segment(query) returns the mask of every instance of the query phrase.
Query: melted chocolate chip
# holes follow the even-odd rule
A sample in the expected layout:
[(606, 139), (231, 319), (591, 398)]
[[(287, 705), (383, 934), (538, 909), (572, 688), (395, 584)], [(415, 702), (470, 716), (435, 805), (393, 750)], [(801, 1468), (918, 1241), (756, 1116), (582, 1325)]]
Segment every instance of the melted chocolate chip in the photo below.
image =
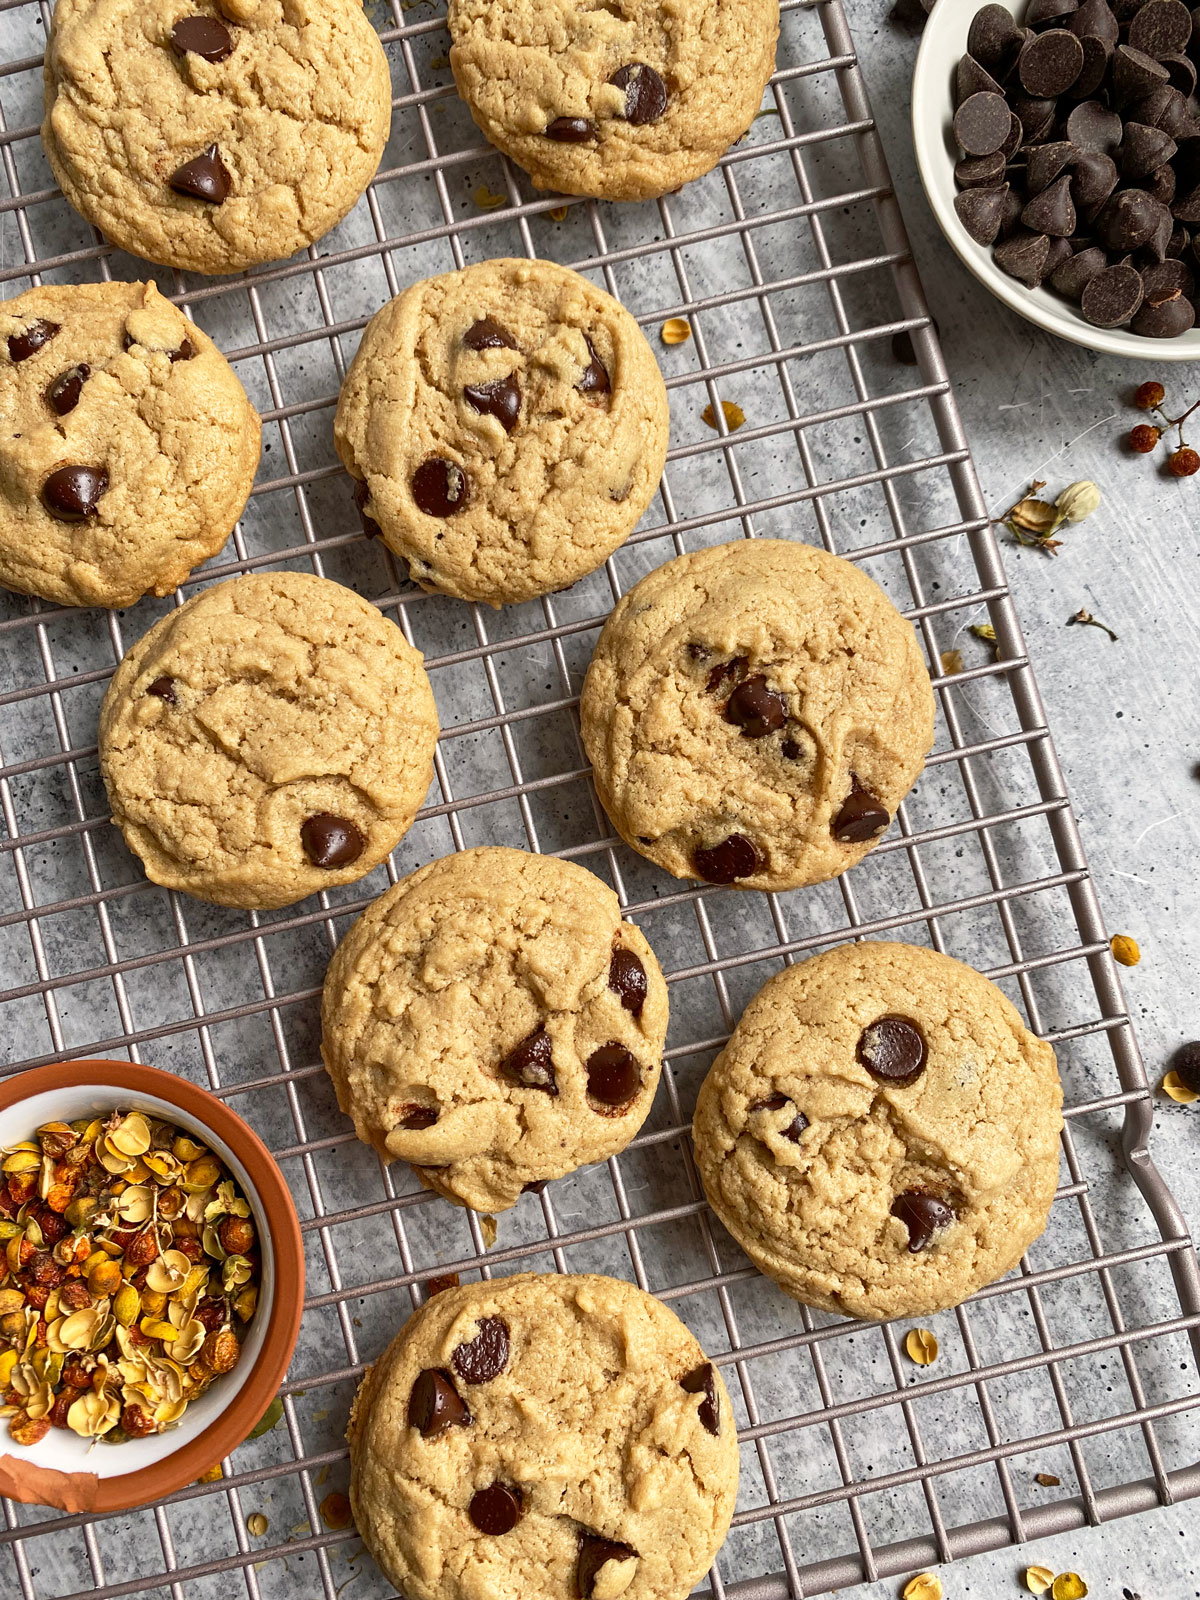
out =
[(474, 323), (463, 336), (463, 345), (473, 351), (496, 348), (518, 349), (516, 342), (502, 326), (489, 317), (484, 317)]
[(505, 1321), (496, 1315), (478, 1319), (478, 1332), (475, 1338), (456, 1347), (451, 1358), (454, 1369), (466, 1384), (476, 1385), (491, 1381), (503, 1371), (508, 1361), (510, 1350), (509, 1330)]
[(623, 1106), (636, 1095), (641, 1085), (641, 1071), (636, 1058), (625, 1046), (612, 1040), (592, 1052), (586, 1063), (589, 1096), (607, 1106)]
[[(779, 1092), (775, 1092), (766, 1098), (752, 1103), (748, 1107), (748, 1111), (776, 1111), (784, 1108), (790, 1103), (787, 1096)], [(781, 1130), (783, 1137), (794, 1143), (798, 1143), (803, 1132), (809, 1125), (808, 1119), (798, 1111), (787, 1127)]]
[(545, 131), (545, 136), (557, 142), (578, 144), (594, 141), (598, 136), (598, 126), (591, 120), (579, 117), (559, 117), (550, 122)]
[(753, 875), (760, 870), (763, 864), (757, 848), (751, 840), (744, 835), (734, 833), (713, 847), (696, 849), (693, 855), (693, 864), (698, 875), (706, 881), (716, 884), (727, 884)]
[(97, 514), (99, 501), (108, 488), (109, 478), (106, 470), (79, 465), (68, 465), (55, 470), (44, 482), (41, 497), (46, 510), (57, 519), (68, 522), (79, 522)]
[(360, 857), (367, 844), (365, 836), (352, 821), (327, 813), (319, 813), (307, 818), (301, 826), (301, 841), (306, 855), (314, 866), (324, 869), (336, 869), (350, 865)]
[(680, 1379), (680, 1385), (687, 1393), (699, 1393), (705, 1395), (698, 1409), (699, 1420), (706, 1430), (715, 1437), (719, 1432), (720, 1420), (719, 1413), (720, 1407), (715, 1370), (710, 1362), (704, 1362)]
[(551, 1040), (543, 1027), (539, 1027), (516, 1046), (501, 1062), (498, 1069), (501, 1075), (519, 1086), (541, 1090), (555, 1096), (558, 1092), (553, 1065)]
[(410, 1131), (420, 1131), (435, 1125), (438, 1120), (438, 1114), (435, 1109), (411, 1103), (401, 1108), (402, 1112), (398, 1124), (402, 1129)]
[(902, 1016), (889, 1014), (881, 1017), (864, 1029), (857, 1044), (856, 1058), (875, 1079), (895, 1086), (905, 1086), (915, 1081), (926, 1065), (926, 1042), (917, 1024)]
[(22, 331), (8, 336), (7, 343), (10, 360), (16, 364), (33, 356), (45, 346), (60, 330), (61, 325), (39, 318), (32, 322)]
[(719, 663), (711, 669), (706, 679), (706, 692), (713, 693), (719, 692), (728, 678), (739, 678), (749, 663), (749, 657), (741, 656)]
[(632, 1013), (634, 1017), (640, 1016), (647, 995), (648, 987), (644, 965), (633, 951), (619, 946), (612, 955), (607, 986), (619, 995), (624, 1008)]
[(478, 414), (494, 416), (502, 425), (506, 433), (512, 433), (519, 420), (521, 401), (521, 390), (516, 374), (481, 385), (471, 385), (464, 388), (464, 398)]
[(912, 1253), (918, 1253), (929, 1245), (936, 1231), (950, 1225), (955, 1219), (955, 1212), (946, 1202), (926, 1192), (913, 1190), (900, 1193), (892, 1203), (891, 1213), (905, 1224), (909, 1233), (908, 1249)]
[(876, 839), (886, 832), (891, 820), (889, 813), (877, 798), (862, 786), (857, 778), (851, 774), (852, 787), (833, 822), (832, 831), (834, 838), (843, 843), (860, 843)]
[(439, 518), (445, 518), (456, 514), (465, 508), (470, 498), (468, 478), (462, 468), (455, 463), (440, 457), (429, 457), (417, 469), (412, 480), (413, 496), (419, 508), (428, 515)]
[(163, 675), (152, 681), (145, 692), (160, 699), (169, 705), (175, 705), (177, 700), (175, 681), (170, 675)]
[(522, 1505), (519, 1492), (502, 1483), (494, 1483), (488, 1487), (477, 1491), (470, 1501), (468, 1511), (472, 1522), (482, 1533), (492, 1536), (500, 1536), (509, 1532), (516, 1526), (522, 1514)]
[(770, 1111), (782, 1109), (788, 1104), (788, 1097), (780, 1092), (774, 1092), (769, 1096), (750, 1104), (748, 1110), (752, 1112), (765, 1110)]
[(583, 1530), (579, 1536), (579, 1551), (577, 1571), (577, 1594), (580, 1600), (592, 1600), (596, 1578), (601, 1568), (610, 1561), (623, 1562), (637, 1557), (637, 1552), (631, 1546)]
[(625, 91), (625, 117), (631, 124), (644, 125), (657, 121), (666, 111), (669, 98), (665, 83), (657, 71), (644, 63), (631, 63), (622, 67), (608, 80), (610, 84)]
[(51, 382), (46, 391), (46, 399), (48, 404), (57, 415), (62, 416), (69, 414), (78, 404), (84, 384), (92, 371), (87, 363), (81, 363), (61, 374)]
[(441, 1369), (425, 1369), (418, 1374), (410, 1394), (407, 1416), (408, 1426), (415, 1427), (426, 1438), (436, 1437), (452, 1427), (469, 1425), (472, 1419), (468, 1409), (455, 1389), (449, 1373)]
[(787, 719), (787, 703), (782, 695), (768, 688), (765, 676), (758, 674), (744, 680), (735, 688), (728, 701), (724, 713), (724, 720), (741, 728), (744, 738), (762, 738), (782, 727)]
[(171, 364), (192, 359), (195, 355), (195, 348), (190, 339), (185, 337), (178, 348), (174, 351), (169, 353), (169, 360)]
[(531, 1181), (523, 1185), (521, 1192), (539, 1195), (543, 1193), (549, 1180), (545, 1179)]
[(368, 514), (366, 509), (370, 496), (369, 487), (365, 480), (354, 480), (353, 496), (365, 537), (371, 539), (381, 536), (382, 531), (378, 523)]
[(181, 18), (175, 25), (171, 34), (171, 45), (180, 56), (193, 53), (212, 63), (217, 63), (225, 59), (232, 53), (234, 46), (232, 35), (222, 22), (215, 18), (202, 15)]
[(577, 387), (583, 394), (608, 394), (611, 388), (609, 374), (601, 360), (590, 338), (585, 335), (585, 340), (591, 359), (589, 365), (585, 368)]
[(199, 155), (176, 169), (168, 180), (170, 189), (182, 196), (196, 198), (210, 204), (221, 204), (228, 196), (232, 187), (232, 178), (221, 157), (217, 144), (213, 143)]
[(785, 739), (780, 746), (781, 753), (785, 759), (792, 760), (798, 759), (802, 753), (801, 746), (795, 741), (791, 739)]

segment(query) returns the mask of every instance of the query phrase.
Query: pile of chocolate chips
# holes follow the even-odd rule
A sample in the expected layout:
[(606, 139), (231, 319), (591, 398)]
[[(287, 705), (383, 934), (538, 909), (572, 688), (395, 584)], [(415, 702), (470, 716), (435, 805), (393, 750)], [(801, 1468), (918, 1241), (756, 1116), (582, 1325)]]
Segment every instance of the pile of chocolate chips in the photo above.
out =
[(963, 153), (955, 168), (957, 216), (975, 242), (991, 247), (998, 267), (1031, 288), (1045, 284), (1077, 304), (1084, 319), (1098, 328), (1124, 327), (1150, 338), (1175, 337), (1196, 322), (1196, 274), (1200, 274), (1200, 102), (1195, 93), (1200, 59), (1200, 14), (1178, 0), (1029, 0), (1022, 27), (1001, 4), (988, 4), (976, 13), (955, 75), (953, 133)]

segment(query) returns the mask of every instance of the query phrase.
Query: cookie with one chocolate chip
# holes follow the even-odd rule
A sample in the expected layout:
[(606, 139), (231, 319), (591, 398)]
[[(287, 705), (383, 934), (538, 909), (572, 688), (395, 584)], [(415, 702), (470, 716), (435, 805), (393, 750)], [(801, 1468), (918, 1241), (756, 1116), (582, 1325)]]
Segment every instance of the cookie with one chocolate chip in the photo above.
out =
[(378, 167), (390, 127), (391, 81), (381, 42), (357, 0), (62, 0), (57, 0), (46, 53), (43, 144), (67, 200), (119, 247), (151, 261), (203, 273), (229, 273), (292, 255), (322, 237), (351, 210)]
[(459, 91), (487, 139), (528, 171), (536, 187), (615, 200), (635, 200), (656, 197), (706, 173), (750, 127), (774, 67), (779, 21), (778, 0), (627, 0), (618, 6), (599, 0), (561, 0), (549, 9), (538, 0), (450, 0), (451, 64)]
[(436, 1293), (407, 1323), (362, 1380), (349, 1423), (352, 1504), (358, 1531), (387, 1578), (408, 1600), (479, 1600), (480, 1596), (556, 1596), (574, 1600), (683, 1600), (709, 1567), (730, 1525), (737, 1492), (739, 1463), (735, 1423), (725, 1385), (693, 1335), (663, 1303), (628, 1283), (605, 1277), (524, 1273)]
[(859, 862), (881, 836), (919, 773), (933, 741), (933, 695), (914, 632), (871, 578), (849, 562), (798, 542), (757, 539), (716, 546), (676, 558), (649, 574), (623, 598), (603, 627), (584, 685), (580, 708), (583, 736), (602, 803), (625, 841), (678, 877), (772, 891), (833, 878)]
[(214, 343), (148, 282), (40, 286), (0, 305), (0, 584), (64, 605), (124, 607), (148, 592), (170, 594), (194, 566), (219, 551), (246, 505), (260, 455), (261, 424), (238, 379)]
[(100, 717), (99, 754), (113, 818), (152, 881), (218, 904), (258, 909), (281, 908), (317, 891), (357, 880), (384, 860), (411, 824), (428, 788), (439, 722), (421, 656), (375, 607), (338, 583), (297, 572), (254, 573), (205, 590), (162, 619), (126, 653), (105, 696)]
[(498, 259), (416, 283), (378, 312), (369, 324), (341, 392), (335, 422), (336, 449), (353, 478), (365, 527), (408, 562), (412, 579), (427, 590), (496, 605), (523, 601), (569, 586), (602, 563), (634, 529), (657, 489), (666, 456), (670, 420), (666, 392), (654, 355), (635, 321), (616, 300), (573, 271), (542, 260)]
[(324, 1057), (342, 1108), (385, 1161), (408, 1160), (423, 1183), (458, 1204), (493, 1213), (513, 1206), (525, 1189), (620, 1152), (639, 1131), (655, 1097), (668, 1018), (667, 989), (652, 951), (639, 929), (621, 918), (617, 897), (600, 879), (576, 864), (508, 848), (481, 847), (436, 860), (396, 884), (364, 911), (339, 946), (326, 976), (322, 1012)]
[(702, 1086), (693, 1122), (697, 1164), (712, 1208), (754, 1263), (792, 1297), (812, 1306), (868, 1319), (920, 1314), (951, 1307), (1010, 1270), (1045, 1227), (1057, 1184), (1062, 1095), (1054, 1050), (1031, 1033), (1001, 990), (967, 965), (927, 949), (894, 942), (850, 943), (783, 970), (758, 991)]

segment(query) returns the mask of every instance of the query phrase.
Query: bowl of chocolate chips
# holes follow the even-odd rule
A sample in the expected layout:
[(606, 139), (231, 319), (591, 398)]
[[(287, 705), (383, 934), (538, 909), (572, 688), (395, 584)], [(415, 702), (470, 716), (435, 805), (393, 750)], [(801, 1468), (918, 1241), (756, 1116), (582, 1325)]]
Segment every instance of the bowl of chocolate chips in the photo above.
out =
[(0, 1493), (67, 1511), (111, 1512), (154, 1501), (208, 1473), (253, 1431), (276, 1394), (296, 1342), (304, 1296), (303, 1247), (294, 1205), (280, 1170), (253, 1131), (222, 1101), (190, 1083), (148, 1066), (114, 1061), (85, 1061), (38, 1068), (0, 1083)]
[(1023, 0), (979, 6), (976, 0), (939, 0), (927, 22), (913, 80), (912, 122), (918, 166), (929, 202), (948, 241), (970, 271), (1006, 305), (1047, 331), (1096, 351), (1157, 360), (1200, 360), (1200, 100), (1196, 93), (1200, 48), (1200, 16), (1179, 0)]

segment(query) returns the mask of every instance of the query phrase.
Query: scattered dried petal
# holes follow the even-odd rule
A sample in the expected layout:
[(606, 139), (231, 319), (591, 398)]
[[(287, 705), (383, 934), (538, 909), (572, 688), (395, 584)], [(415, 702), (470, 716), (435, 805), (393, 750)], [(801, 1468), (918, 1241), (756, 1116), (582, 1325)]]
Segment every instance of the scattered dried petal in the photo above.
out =
[(253, 1512), (247, 1519), (247, 1530), (254, 1537), (262, 1537), (267, 1533), (269, 1526), (268, 1518), (262, 1512)]
[(547, 213), (548, 217), (555, 222), (563, 222), (567, 217), (569, 209), (566, 205), (552, 207)]
[(1056, 507), (1069, 523), (1078, 523), (1094, 513), (1101, 503), (1101, 492), (1096, 484), (1089, 480), (1080, 480), (1071, 484), (1059, 494), (1055, 502)]
[(1175, 1070), (1167, 1071), (1162, 1081), (1162, 1089), (1172, 1100), (1182, 1104), (1191, 1104), (1200, 1099), (1200, 1095), (1186, 1085)]
[(283, 1415), (283, 1403), (280, 1397), (276, 1395), (258, 1422), (248, 1435), (248, 1439), (257, 1439), (275, 1427)]
[(1028, 497), (1019, 502), (1010, 509), (1005, 520), (1021, 530), (1041, 536), (1054, 531), (1063, 518), (1055, 506), (1036, 498)]
[(344, 1493), (333, 1491), (322, 1500), (318, 1508), (322, 1519), (330, 1529), (341, 1530), (349, 1527), (354, 1523), (350, 1502)]
[(1113, 630), (1085, 609), (1081, 609), (1069, 617), (1066, 625), (1086, 625), (1095, 627), (1105, 632), (1112, 642), (1118, 642), (1118, 637)]
[(939, 1352), (938, 1342), (932, 1331), (924, 1328), (912, 1328), (906, 1336), (905, 1343), (906, 1351), (910, 1359), (919, 1366), (928, 1366), (936, 1360)]
[(943, 1588), (940, 1578), (935, 1574), (927, 1572), (916, 1576), (907, 1583), (902, 1591), (902, 1600), (942, 1600)]
[(1054, 1578), (1051, 1588), (1052, 1600), (1084, 1600), (1088, 1593), (1088, 1586), (1079, 1575), (1073, 1572), (1064, 1572)]
[(1131, 936), (1123, 935), (1114, 935), (1109, 943), (1114, 958), (1119, 964), (1129, 967), (1137, 965), (1141, 958), (1139, 946)]
[(1037, 1473), (1034, 1480), (1040, 1485), (1044, 1487), (1051, 1487), (1060, 1486), (1062, 1481), (1060, 1477), (1049, 1473)]
[(219, 1462), (207, 1470), (196, 1480), (197, 1483), (204, 1484), (222, 1481), (223, 1473), (221, 1465)]
[(669, 346), (674, 346), (687, 342), (691, 337), (691, 328), (689, 323), (685, 318), (674, 317), (668, 319), (663, 323), (660, 334), (663, 343)]
[(479, 184), (474, 191), (473, 198), (476, 205), (483, 210), (490, 210), (495, 209), (503, 205), (506, 199), (505, 195), (490, 191), (486, 184)]
[[(735, 403), (728, 401), (721, 401), (725, 421), (729, 432), (737, 431), (745, 422), (745, 414), (741, 407)], [(713, 407), (710, 401), (702, 413), (702, 419), (710, 428), (717, 429), (717, 423)]]
[(997, 641), (994, 626), (990, 623), (972, 624), (969, 630), (975, 637), (996, 647)]
[(498, 1226), (495, 1217), (489, 1214), (482, 1214), (480, 1218), (480, 1230), (486, 1248), (490, 1249), (494, 1244), (497, 1236)]
[(940, 653), (940, 664), (943, 675), (948, 676), (961, 672), (964, 667), (962, 652), (954, 648)]
[(1036, 1595), (1044, 1594), (1051, 1586), (1054, 1581), (1054, 1574), (1051, 1569), (1037, 1565), (1032, 1565), (1025, 1570), (1023, 1577), (1025, 1585), (1030, 1592)]

